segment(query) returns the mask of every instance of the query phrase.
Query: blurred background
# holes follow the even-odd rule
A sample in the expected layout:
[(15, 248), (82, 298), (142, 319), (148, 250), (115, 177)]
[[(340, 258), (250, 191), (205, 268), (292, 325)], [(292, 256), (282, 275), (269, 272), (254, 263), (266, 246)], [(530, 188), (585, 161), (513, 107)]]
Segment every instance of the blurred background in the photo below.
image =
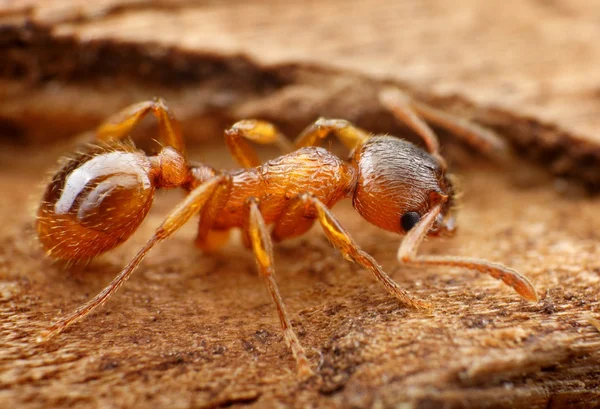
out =
[(160, 94), (170, 101), (184, 122), (200, 118), (207, 110), (229, 108), (243, 97), (240, 89), (251, 83), (242, 77), (251, 75), (240, 60), (231, 70), (239, 73), (210, 91), (202, 88), (202, 82), (213, 79), (219, 69), (206, 62), (211, 53), (232, 63), (240, 56), (249, 56), (255, 66), (271, 68), (280, 64), (298, 63), (352, 70), (377, 79), (391, 79), (444, 95), (458, 93), (482, 105), (503, 107), (568, 127), (568, 129), (596, 140), (599, 121), (600, 51), (596, 41), (600, 36), (600, 2), (596, 0), (517, 0), (481, 2), (476, 0), (330, 1), (192, 1), (110, 0), (94, 1), (3, 1), (0, 5), (5, 36), (0, 63), (3, 85), (0, 89), (0, 125), (15, 137), (42, 139), (88, 127), (128, 103)]

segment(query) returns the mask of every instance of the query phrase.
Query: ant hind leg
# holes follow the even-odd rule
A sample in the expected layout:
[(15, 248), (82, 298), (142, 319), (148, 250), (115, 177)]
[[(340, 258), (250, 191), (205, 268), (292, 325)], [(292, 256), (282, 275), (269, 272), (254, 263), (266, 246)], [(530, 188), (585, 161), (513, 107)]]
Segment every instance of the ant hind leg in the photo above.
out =
[(487, 274), (494, 278), (502, 280), (505, 284), (513, 288), (520, 296), (529, 301), (538, 302), (538, 297), (534, 288), (527, 278), (514, 270), (499, 264), (490, 262), (486, 260), (452, 256), (419, 256), (416, 254), (420, 245), (440, 213), (442, 208), (442, 204), (438, 204), (423, 217), (407, 234), (403, 240), (399, 248), (397, 258), (400, 263), (419, 267), (431, 265), (457, 267), (461, 267)]
[(233, 185), (232, 179), (228, 178), (225, 182), (216, 187), (210, 198), (206, 203), (201, 212), (198, 227), (198, 231), (195, 243), (196, 246), (205, 252), (214, 252), (227, 242), (229, 235), (229, 230), (212, 230), (215, 220), (226, 204), (229, 199), (231, 190)]
[(102, 142), (119, 141), (129, 137), (131, 132), (147, 114), (151, 112), (156, 118), (158, 122), (159, 134), (160, 141), (167, 146), (173, 147), (182, 154), (185, 155), (185, 147), (179, 123), (174, 116), (172, 112), (163, 99), (158, 98), (146, 101), (131, 105), (123, 109), (109, 118), (96, 129), (96, 139)]
[(296, 360), (298, 372), (302, 377), (307, 377), (313, 374), (304, 350), (293, 329), (276, 283), (274, 275), (272, 242), (255, 198), (249, 198), (246, 202), (244, 220), (244, 232), (250, 245), (255, 257), (261, 277), (264, 278), (270, 293), (276, 305), (281, 325), (287, 345), (291, 350)]
[(197, 187), (181, 202), (170, 212), (151, 238), (137, 253), (133, 258), (121, 271), (114, 280), (92, 299), (42, 332), (38, 340), (42, 342), (47, 340), (60, 333), (73, 323), (83, 318), (106, 302), (125, 282), (151, 249), (158, 243), (167, 238), (182, 226), (195, 214), (200, 211), (212, 194), (216, 187), (227, 181), (227, 176), (216, 176)]

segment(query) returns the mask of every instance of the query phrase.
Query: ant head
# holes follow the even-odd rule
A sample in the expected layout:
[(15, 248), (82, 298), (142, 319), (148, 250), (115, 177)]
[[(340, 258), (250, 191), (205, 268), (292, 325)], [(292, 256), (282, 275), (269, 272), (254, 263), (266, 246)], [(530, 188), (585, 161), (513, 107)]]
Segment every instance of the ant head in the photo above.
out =
[(454, 220), (451, 210), (455, 199), (455, 192), (451, 180), (445, 173), (445, 167), (437, 158), (411, 143), (394, 137), (384, 136), (377, 136), (370, 139), (354, 152), (353, 160), (358, 166), (358, 180), (353, 199), (353, 205), (362, 216), (370, 222), (386, 230), (399, 233), (407, 233), (431, 209), (439, 203), (443, 203), (442, 210), (428, 235), (450, 235), (455, 231)]
[(148, 213), (154, 196), (155, 185), (151, 161), (143, 152), (126, 145), (121, 145), (117, 148), (94, 147), (69, 159), (65, 165), (57, 172), (46, 189), (38, 212), (37, 223), (37, 232), (44, 249), (55, 258), (74, 260), (89, 259), (116, 246), (125, 240), (136, 230)]

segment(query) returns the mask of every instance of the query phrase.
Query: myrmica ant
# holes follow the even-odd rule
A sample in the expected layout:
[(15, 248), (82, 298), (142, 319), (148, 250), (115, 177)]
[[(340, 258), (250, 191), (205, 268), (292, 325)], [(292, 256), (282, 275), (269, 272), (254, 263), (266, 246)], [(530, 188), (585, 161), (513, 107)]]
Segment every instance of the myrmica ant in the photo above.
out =
[[(41, 243), (51, 257), (72, 261), (90, 259), (121, 244), (136, 230), (149, 211), (157, 188), (181, 187), (188, 192), (186, 198), (172, 210), (147, 243), (109, 285), (94, 298), (47, 329), (40, 339), (49, 339), (105, 302), (127, 279), (154, 245), (168, 237), (196, 214), (201, 216), (196, 244), (203, 249), (213, 249), (224, 243), (231, 228), (242, 228), (245, 243), (251, 248), (277, 308), (285, 338), (295, 357), (300, 375), (312, 374), (312, 370), (303, 348), (294, 332), (274, 278), (272, 242), (303, 234), (317, 220), (333, 245), (347, 258), (370, 270), (389, 292), (401, 302), (414, 308), (427, 308), (428, 304), (412, 297), (392, 280), (371, 256), (360, 249), (329, 210), (340, 200), (350, 197), (355, 208), (366, 220), (386, 230), (406, 235), (398, 251), (399, 263), (416, 266), (457, 266), (486, 273), (512, 287), (526, 300), (537, 301), (535, 290), (526, 278), (510, 268), (483, 260), (448, 256), (417, 256), (419, 245), (427, 235), (451, 234), (454, 230), (453, 206), (455, 193), (451, 180), (446, 174), (446, 163), (440, 155), (437, 138), (424, 120), (449, 131), (484, 151), (501, 149), (501, 142), (485, 130), (413, 101), (395, 89), (381, 92), (381, 103), (424, 140), (427, 151), (396, 137), (371, 135), (344, 120), (320, 119), (306, 129), (293, 145), (269, 123), (256, 120), (241, 120), (225, 132), (226, 143), (242, 170), (218, 170), (206, 165), (188, 162), (178, 122), (162, 100), (148, 101), (127, 108), (96, 129), (96, 144), (71, 158), (55, 176), (47, 188), (38, 212), (37, 229)], [(149, 111), (157, 117), (163, 146), (157, 156), (149, 156), (126, 141), (132, 130)], [(262, 144), (277, 143), (287, 154), (261, 165), (247, 140)], [(330, 134), (336, 135), (351, 152), (349, 159), (343, 160), (317, 145)], [(274, 225), (269, 233), (266, 224)]]

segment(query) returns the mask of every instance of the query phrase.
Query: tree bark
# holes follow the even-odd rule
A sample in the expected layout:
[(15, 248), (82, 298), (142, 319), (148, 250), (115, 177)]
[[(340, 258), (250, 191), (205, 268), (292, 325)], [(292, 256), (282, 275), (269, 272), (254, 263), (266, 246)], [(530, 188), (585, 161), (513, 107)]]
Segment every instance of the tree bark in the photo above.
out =
[[(588, 318), (600, 316), (598, 244), (600, 225), (597, 199), (586, 194), (600, 188), (598, 69), (600, 61), (596, 2), (543, 2), (411, 1), (248, 2), (110, 0), (98, 2), (29, 1), (0, 3), (0, 176), (2, 180), (0, 250), (0, 407), (203, 407), (250, 406), (397, 407), (404, 403), (417, 407), (600, 407), (600, 334)], [(346, 118), (371, 131), (413, 137), (378, 103), (377, 93), (385, 85), (396, 85), (414, 98), (496, 131), (511, 144), (517, 157), (503, 163), (490, 163), (443, 133), (444, 150), (461, 179), (464, 192), (459, 235), (451, 240), (429, 240), (423, 252), (488, 258), (512, 266), (533, 280), (542, 300), (530, 305), (491, 278), (460, 270), (408, 269), (396, 265), (395, 252), (400, 239), (367, 224), (345, 203), (335, 211), (364, 249), (373, 255), (403, 287), (436, 306), (430, 314), (403, 309), (359, 267), (343, 262), (316, 227), (302, 238), (277, 247), (277, 279), (302, 343), (308, 348), (317, 376), (303, 383), (294, 375), (294, 362), (283, 341), (273, 306), (248, 254), (236, 239), (219, 255), (203, 255), (193, 248), (194, 223), (150, 254), (131, 280), (106, 306), (47, 345), (37, 345), (33, 338), (51, 321), (93, 296), (120, 270), (181, 196), (160, 197), (141, 230), (126, 244), (76, 271), (50, 262), (34, 242), (33, 213), (24, 210), (23, 202), (34, 208), (41, 192), (31, 188), (67, 149), (73, 135), (86, 130), (128, 104), (157, 96), (165, 98), (181, 121), (192, 157), (223, 168), (232, 165), (221, 141), (223, 129), (236, 119), (258, 117), (275, 122), (290, 138), (319, 116)]]

